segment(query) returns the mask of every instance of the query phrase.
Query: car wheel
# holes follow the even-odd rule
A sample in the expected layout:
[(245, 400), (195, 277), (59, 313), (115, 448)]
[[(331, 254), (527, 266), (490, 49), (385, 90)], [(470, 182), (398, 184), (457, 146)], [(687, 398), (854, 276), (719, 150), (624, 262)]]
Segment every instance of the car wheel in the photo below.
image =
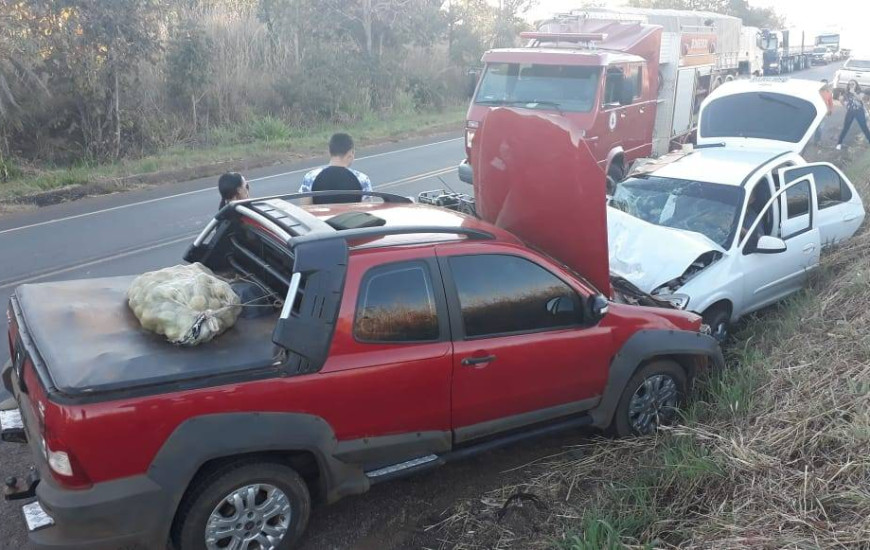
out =
[(606, 176), (607, 194), (612, 195), (615, 191), (617, 186), (625, 177), (625, 169), (622, 162), (617, 159), (611, 163)]
[(730, 334), (730, 313), (726, 308), (720, 307), (715, 307), (705, 311), (702, 315), (703, 322), (709, 326), (711, 330), (711, 334), (719, 343), (724, 343), (728, 338)]
[(293, 469), (280, 463), (257, 461), (231, 464), (216, 470), (196, 481), (182, 501), (172, 532), (175, 550), (214, 550), (232, 548), (258, 550), (289, 550), (296, 544), (307, 526), (311, 507), (309, 491), (304, 481)]
[(615, 436), (624, 437), (635, 435), (647, 435), (655, 432), (659, 426), (671, 424), (678, 419), (679, 408), (684, 401), (687, 390), (687, 377), (683, 368), (672, 360), (657, 360), (646, 365), (636, 372), (624, 389), (613, 418), (610, 430)]

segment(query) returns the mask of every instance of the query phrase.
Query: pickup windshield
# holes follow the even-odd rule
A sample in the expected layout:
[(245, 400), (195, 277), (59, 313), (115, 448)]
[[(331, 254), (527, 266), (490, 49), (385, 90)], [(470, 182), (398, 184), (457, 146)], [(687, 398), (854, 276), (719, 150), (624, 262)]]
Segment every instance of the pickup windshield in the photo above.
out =
[(630, 178), (620, 183), (611, 201), (610, 206), (649, 223), (661, 226), (700, 233), (724, 248), (728, 248), (728, 244), (735, 230), (743, 198), (742, 187), (695, 181), (650, 176), (639, 178)]
[(601, 67), (552, 65), (511, 63), (489, 63), (486, 68), (474, 103), (481, 105), (510, 105), (568, 112), (589, 112), (594, 107)]

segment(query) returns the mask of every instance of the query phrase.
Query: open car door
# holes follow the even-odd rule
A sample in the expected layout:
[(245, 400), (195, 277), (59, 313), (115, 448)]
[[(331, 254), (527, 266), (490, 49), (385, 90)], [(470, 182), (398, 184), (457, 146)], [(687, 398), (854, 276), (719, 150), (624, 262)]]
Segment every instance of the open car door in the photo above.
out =
[(585, 277), (603, 293), (610, 296), (609, 266), (604, 172), (597, 164), (579, 129), (566, 119), (557, 115), (504, 108), (497, 108), (488, 114), (477, 134), (472, 149), (476, 211), (481, 218), (513, 233)]
[[(806, 174), (783, 185), (769, 200), (746, 232), (741, 235), (739, 253), (736, 258), (738, 270), (743, 273), (743, 307), (740, 316), (771, 304), (801, 289), (806, 282), (808, 273), (819, 264), (821, 244), (817, 224), (817, 210), (815, 198), (815, 182), (812, 174)], [(769, 230), (763, 229), (762, 223), (771, 209), (778, 214), (779, 225)]]
[(792, 79), (782, 80), (760, 80), (755, 79), (728, 82), (715, 90), (703, 103), (700, 110), (697, 137), (697, 146), (721, 143), (731, 147), (746, 147), (801, 152), (812, 138), (815, 131), (827, 114), (827, 108), (820, 94), (821, 83), (812, 81)]
[(817, 221), (822, 245), (826, 246), (850, 238), (860, 226), (865, 216), (865, 210), (861, 199), (853, 185), (841, 171), (830, 163), (813, 163), (779, 169), (779, 181), (787, 184), (807, 175), (812, 175), (815, 183), (815, 195), (818, 211)]

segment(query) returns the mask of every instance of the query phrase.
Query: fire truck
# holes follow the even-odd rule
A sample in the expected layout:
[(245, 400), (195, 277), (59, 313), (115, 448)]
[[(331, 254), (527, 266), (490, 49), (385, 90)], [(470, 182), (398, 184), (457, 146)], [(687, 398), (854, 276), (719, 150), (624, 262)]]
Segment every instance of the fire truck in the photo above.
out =
[(701, 101), (720, 84), (738, 77), (749, 65), (740, 61), (742, 23), (738, 18), (703, 12), (622, 8), (617, 10), (596, 8), (559, 14), (539, 25), (537, 31), (520, 33), (526, 43), (523, 47), (491, 50), (483, 55), (484, 69), (467, 114), (465, 135), (466, 159), (459, 166), (459, 179), (471, 184), (473, 177), (468, 159), (476, 130), (490, 109), (501, 106), (549, 112), (568, 119), (584, 132), (585, 139), (609, 185), (621, 180), (634, 159), (660, 155), (689, 140), (693, 134)]

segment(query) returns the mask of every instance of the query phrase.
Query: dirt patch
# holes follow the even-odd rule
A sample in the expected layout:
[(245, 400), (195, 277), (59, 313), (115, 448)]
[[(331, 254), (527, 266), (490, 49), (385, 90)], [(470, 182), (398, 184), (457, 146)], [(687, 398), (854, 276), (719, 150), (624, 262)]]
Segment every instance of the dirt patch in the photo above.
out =
[[(322, 152), (313, 151), (276, 153), (237, 159), (230, 159), (197, 166), (110, 178), (97, 178), (87, 184), (73, 185), (36, 193), (0, 200), (0, 215), (21, 211), (21, 207), (42, 207), (72, 201), (91, 196), (103, 195), (134, 190), (152, 186), (178, 183), (218, 175), (227, 171), (243, 171), (270, 166), (275, 166), (322, 156)], [(396, 143), (404, 140), (441, 134), (461, 130), (461, 124), (451, 123), (429, 127), (424, 130), (414, 131), (377, 139), (360, 139), (357, 147), (368, 147), (391, 143)]]

